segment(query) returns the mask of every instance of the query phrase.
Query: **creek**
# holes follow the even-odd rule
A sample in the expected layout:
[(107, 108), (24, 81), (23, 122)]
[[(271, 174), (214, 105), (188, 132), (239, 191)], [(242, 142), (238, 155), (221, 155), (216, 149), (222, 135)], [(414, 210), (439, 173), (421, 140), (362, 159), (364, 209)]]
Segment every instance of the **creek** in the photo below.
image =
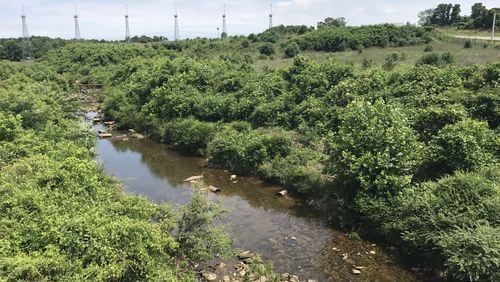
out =
[[(285, 188), (266, 183), (254, 177), (237, 177), (236, 182), (230, 179), (231, 173), (223, 170), (205, 168), (206, 161), (202, 158), (186, 155), (167, 146), (147, 139), (131, 139), (120, 137), (97, 140), (97, 159), (107, 173), (119, 179), (127, 192), (144, 196), (155, 202), (166, 202), (174, 206), (186, 205), (190, 200), (194, 188), (183, 180), (191, 176), (202, 175), (205, 183), (220, 188), (220, 193), (207, 192), (211, 199), (219, 202), (228, 213), (220, 225), (227, 230), (234, 241), (234, 247), (262, 254), (263, 259), (273, 262), (276, 272), (296, 274), (302, 280), (313, 279), (321, 281), (420, 281), (415, 273), (401, 265), (392, 252), (368, 241), (351, 239), (346, 231), (332, 227), (321, 212), (313, 208), (304, 200), (292, 195), (278, 196), (277, 192)], [(361, 274), (353, 274), (354, 265), (360, 267)], [(103, 125), (94, 125), (95, 131), (105, 129)], [(87, 117), (91, 118), (96, 113), (87, 113)]]

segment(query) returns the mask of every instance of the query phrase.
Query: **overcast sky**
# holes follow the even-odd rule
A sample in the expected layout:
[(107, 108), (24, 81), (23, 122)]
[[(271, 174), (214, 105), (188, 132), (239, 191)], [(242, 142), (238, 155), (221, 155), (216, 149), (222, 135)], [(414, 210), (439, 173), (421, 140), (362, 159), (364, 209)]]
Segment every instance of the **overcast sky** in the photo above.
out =
[[(274, 5), (274, 24), (315, 26), (317, 22), (327, 17), (345, 17), (350, 25), (372, 24), (386, 22), (396, 23), (417, 22), (419, 11), (433, 7), (444, 1), (422, 0), (283, 0), (276, 1), (263, 0), (177, 0), (181, 37), (210, 37), (218, 35), (216, 28), (222, 25), (221, 17), (224, 2), (227, 6), (227, 22), (229, 35), (256, 33), (267, 29), (270, 3)], [(24, 2), (30, 35), (70, 38), (74, 37), (74, 25), (73, 20), (74, 4), (78, 4), (78, 13), (80, 17), (80, 27), (82, 38), (108, 39), (112, 40), (123, 39), (125, 31), (124, 23), (125, 3), (129, 6), (131, 35), (161, 35), (172, 38), (174, 27), (174, 0), (168, 0), (59, 0), (0, 0), (0, 37), (19, 37), (22, 31), (20, 13)], [(462, 13), (470, 14), (470, 7), (478, 0), (461, 0), (452, 2), (462, 4)], [(489, 8), (500, 5), (500, 0), (486, 0), (482, 2)]]

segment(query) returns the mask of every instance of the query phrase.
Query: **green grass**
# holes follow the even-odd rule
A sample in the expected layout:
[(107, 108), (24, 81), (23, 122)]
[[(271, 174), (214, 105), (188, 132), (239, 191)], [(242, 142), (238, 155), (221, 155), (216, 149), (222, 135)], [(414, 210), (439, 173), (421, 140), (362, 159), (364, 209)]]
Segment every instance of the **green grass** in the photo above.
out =
[[(373, 67), (380, 67), (384, 64), (386, 56), (391, 53), (396, 53), (400, 54), (404, 53), (406, 58), (402, 61), (397, 62), (396, 68), (405, 68), (414, 66), (418, 59), (429, 53), (424, 52), (425, 45), (412, 46), (393, 48), (369, 48), (365, 49), (360, 53), (357, 51), (350, 51), (327, 53), (329, 52), (313, 52), (309, 51), (301, 53), (305, 56), (317, 62), (321, 62), (326, 60), (332, 58), (345, 63), (352, 63), (357, 67), (361, 68), (363, 60), (372, 60)], [(453, 55), (456, 65), (466, 65), (495, 62), (500, 60), (500, 49), (495, 49), (492, 45), (485, 48), (481, 45), (476, 45), (471, 48), (465, 49), (462, 44), (444, 42), (440, 41), (436, 41), (430, 44), (433, 48), (433, 52), (442, 53), (448, 51)], [(257, 59), (255, 66), (258, 70), (262, 70), (266, 68), (275, 69), (290, 66), (294, 60), (282, 58), (282, 54), (276, 54), (273, 59), (261, 60)]]
[[(455, 27), (441, 27), (437, 29), (437, 30), (447, 35), (454, 36), (471, 36), (490, 37), (491, 35), (491, 29), (479, 30), (468, 30), (458, 29)], [(498, 31), (497, 30), (496, 35), (496, 37), (500, 35)]]

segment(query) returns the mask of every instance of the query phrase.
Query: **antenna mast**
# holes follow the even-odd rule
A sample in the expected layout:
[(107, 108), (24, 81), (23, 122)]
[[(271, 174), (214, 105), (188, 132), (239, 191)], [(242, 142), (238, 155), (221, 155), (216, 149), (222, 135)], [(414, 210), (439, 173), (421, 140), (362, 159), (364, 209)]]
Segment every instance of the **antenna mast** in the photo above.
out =
[(75, 40), (80, 40), (81, 38), (79, 24), (79, 19), (77, 11), (77, 6), (75, 3), (75, 12), (74, 16), (75, 32)]
[(178, 19), (177, 6), (175, 3), (175, 7), (174, 22), (174, 40), (176, 41), (180, 40), (180, 35), (179, 30)]
[(22, 51), (22, 60), (24, 61), (31, 60), (33, 59), (32, 50), (32, 46), (31, 37), (29, 34), (25, 12), (24, 5), (22, 5), (22, 12), (21, 16), (22, 20), (22, 39), (21, 43)]
[(222, 18), (223, 18), (222, 31), (221, 38), (223, 38), (227, 37), (227, 33), (226, 16), (226, 4), (224, 4), (224, 12)]
[(273, 27), (273, 6), (271, 2), (271, 10), (269, 16), (269, 29), (272, 29)]
[(130, 42), (130, 35), (129, 22), (128, 5), (129, 4), (126, 4), (126, 8), (125, 21), (126, 28), (125, 37), (125, 42)]

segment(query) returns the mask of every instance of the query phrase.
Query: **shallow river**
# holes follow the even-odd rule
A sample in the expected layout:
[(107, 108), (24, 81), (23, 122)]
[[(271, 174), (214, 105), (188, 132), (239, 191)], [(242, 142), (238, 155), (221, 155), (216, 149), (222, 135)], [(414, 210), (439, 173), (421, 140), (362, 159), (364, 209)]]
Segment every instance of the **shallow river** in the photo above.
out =
[[(284, 188), (267, 184), (256, 178), (248, 177), (237, 177), (237, 184), (230, 180), (230, 173), (225, 171), (205, 168), (203, 159), (184, 155), (164, 145), (148, 140), (113, 138), (99, 140), (97, 146), (98, 160), (107, 172), (122, 181), (126, 190), (131, 193), (143, 195), (156, 202), (167, 202), (173, 205), (184, 205), (189, 202), (194, 188), (182, 181), (188, 177), (203, 174), (205, 183), (220, 188), (222, 192), (215, 194), (210, 192), (209, 197), (220, 202), (223, 207), (229, 211), (222, 223), (233, 239), (235, 247), (260, 253), (264, 259), (271, 261), (279, 273), (288, 272), (299, 276), (301, 280), (314, 279), (321, 281), (419, 281), (412, 271), (399, 265), (388, 252), (371, 242), (352, 240), (342, 231), (329, 226), (323, 216), (304, 201), (290, 196), (280, 197), (275, 194)], [(361, 274), (357, 275), (352, 274), (353, 265), (361, 266)], [(103, 129), (102, 125), (96, 125), (95, 130)]]

